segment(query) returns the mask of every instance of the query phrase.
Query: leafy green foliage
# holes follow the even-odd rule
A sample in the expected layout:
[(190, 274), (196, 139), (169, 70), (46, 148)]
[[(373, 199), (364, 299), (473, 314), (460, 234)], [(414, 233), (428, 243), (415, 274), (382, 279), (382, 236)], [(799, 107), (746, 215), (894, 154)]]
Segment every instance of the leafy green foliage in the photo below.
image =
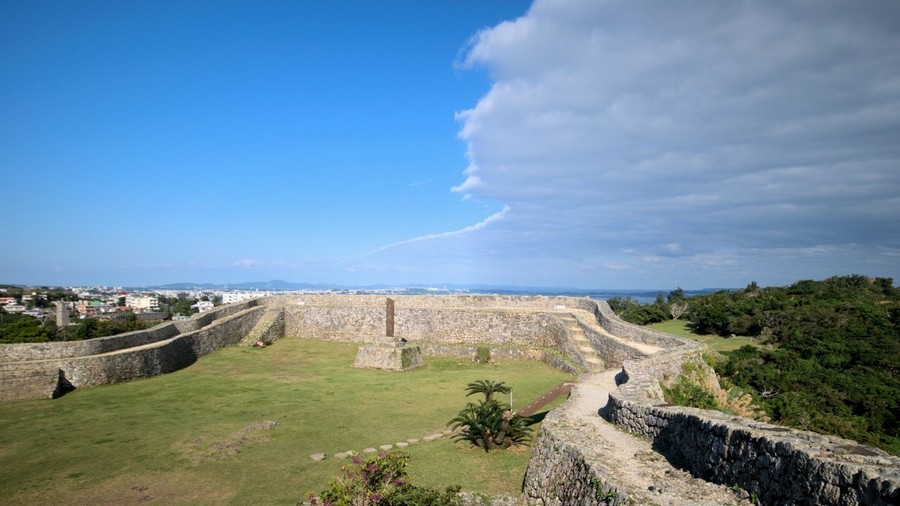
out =
[(691, 317), (698, 331), (755, 335), (774, 346), (769, 350), (748, 345), (728, 353), (728, 360), (716, 365), (717, 373), (728, 382), (755, 393), (759, 403), (775, 422), (800, 428), (844, 437), (900, 454), (900, 382), (897, 369), (900, 364), (900, 295), (889, 278), (872, 279), (855, 275), (816, 281), (805, 280), (783, 288), (760, 288), (752, 284), (742, 291), (718, 293), (691, 299)]
[(486, 346), (477, 346), (476, 352), (475, 361), (481, 364), (487, 364), (491, 362), (491, 352), (490, 347)]
[(489, 380), (478, 380), (467, 385), (467, 397), (476, 394), (483, 394), (485, 397), (485, 402), (492, 402), (495, 393), (507, 394), (511, 392), (511, 387), (507, 386), (504, 382), (496, 382)]
[(329, 482), (325, 490), (318, 494), (310, 496), (310, 504), (329, 506), (411, 506), (418, 505), (441, 506), (462, 506), (462, 500), (458, 494), (460, 487), (449, 487), (443, 492), (427, 488), (414, 486), (408, 483), (406, 469), (409, 462), (408, 455), (397, 452), (389, 454), (382, 452), (364, 459), (355, 454), (352, 458), (352, 463), (342, 467), (342, 476)]
[(488, 380), (480, 380), (468, 384), (466, 396), (481, 393), (485, 397), (478, 404), (469, 402), (463, 410), (447, 424), (459, 432), (453, 438), (472, 443), (488, 452), (492, 449), (505, 449), (514, 445), (525, 444), (530, 438), (530, 431), (527, 419), (513, 412), (508, 404), (502, 403), (493, 398), (494, 393), (508, 393), (512, 390), (502, 382), (495, 382)]
[(611, 297), (607, 301), (613, 311), (622, 319), (628, 322), (640, 325), (644, 325), (661, 322), (670, 319), (669, 314), (670, 309), (661, 293), (653, 304), (641, 304), (631, 297)]
[(148, 322), (140, 321), (134, 313), (128, 312), (123, 320), (102, 320), (91, 318), (86, 318), (82, 320), (76, 325), (72, 327), (64, 329), (57, 338), (59, 340), (82, 340), (110, 336), (122, 333), (147, 329), (157, 324), (159, 322)]
[(671, 387), (662, 387), (664, 399), (669, 403), (681, 406), (693, 407), (702, 409), (721, 410), (722, 408), (711, 393), (706, 390), (696, 383), (692, 382), (682, 375), (676, 381)]
[(54, 333), (52, 329), (48, 326), (42, 325), (40, 321), (30, 316), (4, 313), (0, 315), (0, 343), (19, 343), (42, 342), (48, 341), (53, 337)]

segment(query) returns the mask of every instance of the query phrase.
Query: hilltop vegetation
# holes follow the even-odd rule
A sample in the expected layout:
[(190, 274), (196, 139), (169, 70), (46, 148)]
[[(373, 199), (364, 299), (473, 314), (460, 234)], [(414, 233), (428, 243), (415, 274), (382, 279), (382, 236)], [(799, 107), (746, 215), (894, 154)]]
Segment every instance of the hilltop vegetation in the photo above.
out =
[(900, 429), (898, 425), (900, 402), (900, 292), (889, 278), (871, 278), (853, 275), (817, 281), (803, 280), (786, 287), (761, 288), (754, 282), (744, 289), (679, 299), (677, 291), (644, 306), (628, 301), (613, 301), (624, 319), (643, 324), (662, 320), (673, 302), (687, 304), (682, 317), (691, 321), (695, 332), (705, 334), (752, 336), (761, 346), (746, 346), (724, 353), (724, 358), (715, 366), (722, 382), (752, 392), (757, 402), (776, 423), (848, 438), (900, 455)]

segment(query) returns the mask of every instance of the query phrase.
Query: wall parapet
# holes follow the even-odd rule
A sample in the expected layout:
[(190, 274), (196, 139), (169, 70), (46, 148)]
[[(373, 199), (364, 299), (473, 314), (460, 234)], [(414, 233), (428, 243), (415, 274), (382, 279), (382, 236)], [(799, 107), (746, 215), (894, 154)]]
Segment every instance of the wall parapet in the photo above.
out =
[(759, 498), (762, 504), (806, 504), (881, 505), (900, 504), (900, 458), (850, 440), (759, 422), (718, 412), (670, 405), (661, 400), (660, 381), (678, 376), (685, 361), (696, 361), (702, 348), (672, 350), (641, 360), (626, 360), (620, 377), (625, 381), (610, 397), (602, 412), (612, 422), (631, 432), (650, 438), (655, 448), (675, 465), (686, 470), (695, 476), (714, 483), (739, 486)]
[(13, 344), (0, 346), (0, 402), (14, 400), (51, 397), (60, 394), (59, 386), (64, 381), (76, 388), (113, 383), (171, 372), (191, 364), (199, 357), (223, 347), (235, 344), (247, 334), (266, 309), (255, 300), (221, 307), (188, 320), (163, 324), (150, 329), (83, 341)]
[(200, 329), (217, 320), (257, 305), (257, 299), (219, 307), (186, 320), (162, 323), (151, 328), (104, 337), (75, 341), (6, 344), (0, 345), (0, 363), (44, 360), (94, 355), (141, 346), (169, 339), (177, 335)]

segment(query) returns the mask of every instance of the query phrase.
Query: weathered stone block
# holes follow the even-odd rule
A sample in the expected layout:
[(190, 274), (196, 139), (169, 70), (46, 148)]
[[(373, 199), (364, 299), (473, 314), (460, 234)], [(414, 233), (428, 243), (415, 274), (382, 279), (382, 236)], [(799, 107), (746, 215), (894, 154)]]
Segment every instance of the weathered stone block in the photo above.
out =
[(353, 367), (360, 368), (369, 368), (399, 371), (407, 370), (424, 365), (424, 360), (420, 347), (397, 340), (390, 342), (381, 342), (362, 346), (358, 352)]

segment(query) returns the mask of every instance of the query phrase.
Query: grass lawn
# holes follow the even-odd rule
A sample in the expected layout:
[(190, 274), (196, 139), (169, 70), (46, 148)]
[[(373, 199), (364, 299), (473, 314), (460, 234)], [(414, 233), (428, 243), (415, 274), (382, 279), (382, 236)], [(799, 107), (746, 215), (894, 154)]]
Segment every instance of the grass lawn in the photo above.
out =
[[(0, 403), (0, 504), (293, 504), (305, 499), (309, 491), (321, 490), (345, 462), (330, 458), (334, 453), (393, 443), (438, 432), (466, 404), (465, 384), (482, 378), (505, 382), (513, 388), (514, 408), (521, 408), (570, 376), (539, 362), (513, 361), (481, 366), (467, 360), (427, 357), (424, 367), (402, 373), (351, 368), (358, 345), (288, 338), (266, 348), (229, 347), (205, 357), (186, 369), (167, 375), (115, 385), (78, 390), (59, 399)], [(445, 439), (410, 446), (412, 483), (440, 488), (456, 484), (467, 490), (493, 494), (518, 494), (531, 448), (488, 453)], [(330, 456), (324, 462), (313, 462), (309, 456), (322, 451)], [(274, 428), (262, 423), (276, 421)]]
[(701, 342), (707, 344), (710, 350), (718, 352), (729, 351), (737, 349), (745, 345), (757, 345), (751, 337), (745, 336), (738, 336), (726, 338), (713, 334), (705, 335), (693, 333), (691, 322), (679, 320), (671, 320), (652, 324), (646, 326), (647, 328), (667, 333)]

